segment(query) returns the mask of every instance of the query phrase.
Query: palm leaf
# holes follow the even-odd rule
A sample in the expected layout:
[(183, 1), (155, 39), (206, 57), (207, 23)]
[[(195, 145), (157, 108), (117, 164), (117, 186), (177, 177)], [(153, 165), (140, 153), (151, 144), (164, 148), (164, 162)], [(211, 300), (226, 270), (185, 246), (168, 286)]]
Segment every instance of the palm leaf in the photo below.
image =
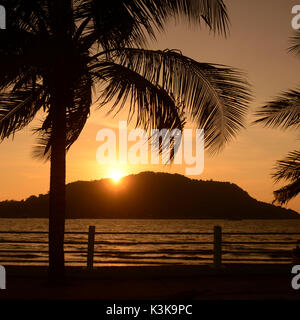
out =
[(294, 151), (289, 153), (287, 157), (283, 160), (277, 161), (276, 167), (273, 169), (275, 170), (272, 176), (275, 180), (277, 182), (281, 180), (286, 180), (291, 182), (289, 184), (273, 192), (275, 198), (274, 203), (284, 204), (298, 195), (300, 191), (300, 151)]
[[(150, 137), (156, 140), (158, 149), (161, 154), (168, 156), (170, 139), (169, 134), (172, 129), (178, 129), (182, 132), (185, 122), (185, 118), (182, 106), (176, 104), (175, 99), (159, 86), (152, 83), (137, 73), (123, 66), (109, 62), (105, 62), (95, 65), (93, 73), (96, 78), (100, 79), (100, 83), (104, 87), (99, 98), (99, 107), (101, 107), (113, 100), (113, 104), (109, 112), (117, 114), (125, 105), (127, 101), (129, 105), (129, 122), (135, 115), (136, 121), (136, 127), (142, 126), (151, 133), (151, 129), (168, 129), (165, 131), (160, 131), (161, 137), (161, 141), (155, 134)], [(176, 148), (180, 145), (174, 142), (173, 137), (171, 140), (171, 148), (172, 152), (169, 159), (172, 161), (176, 152)]]
[(290, 40), (291, 46), (289, 49), (289, 52), (295, 53), (296, 55), (300, 55), (300, 31), (296, 31), (293, 37), (292, 36)]
[(7, 14), (8, 18), (7, 20), (8, 24), (7, 29), (12, 30), (27, 31), (32, 33), (36, 33), (39, 31), (47, 29), (47, 24), (50, 20), (48, 7), (49, 1), (47, 0), (36, 0), (28, 2), (23, 0), (2, 0), (1, 3), (6, 9)]
[(38, 111), (44, 106), (48, 104), (48, 99), (47, 95), (41, 87), (37, 89), (30, 88), (19, 90), (13, 92), (5, 93), (0, 94), (0, 139), (8, 138), (9, 136), (22, 129), (26, 126), (31, 122)]
[(32, 73), (33, 68), (41, 58), (35, 59), (35, 54), (30, 54), (33, 53), (37, 47), (36, 44), (40, 42), (41, 38), (34, 37), (26, 32), (17, 32), (10, 30), (0, 30), (1, 35), (0, 48), (0, 55), (1, 63), (0, 70), (1, 74), (0, 83), (0, 89), (6, 88), (14, 84), (19, 81), (21, 77), (28, 77), (29, 74), (31, 74), (31, 79), (33, 74), (36, 74), (36, 71)]
[(119, 112), (124, 106), (127, 101), (129, 104), (129, 121), (136, 115), (137, 121), (136, 126), (143, 125), (146, 130), (166, 128), (173, 129), (178, 128), (183, 129), (183, 121), (181, 113), (173, 98), (161, 87), (152, 83), (148, 80), (130, 69), (112, 62), (104, 62), (95, 65), (93, 69), (93, 75), (101, 81), (102, 86), (105, 86), (99, 98), (100, 103), (100, 107), (106, 105), (110, 100), (114, 101), (110, 112)]
[(140, 47), (145, 46), (149, 37), (155, 40), (155, 30), (162, 31), (168, 18), (177, 18), (185, 16), (192, 23), (200, 24), (202, 19), (208, 26), (212, 30), (222, 33), (226, 33), (228, 25), (228, 18), (226, 8), (222, 0), (120, 0), (111, 0), (107, 2), (100, 0), (82, 0), (77, 8), (77, 15), (82, 18), (92, 17), (98, 40), (101, 45), (105, 50), (127, 46), (133, 47)]
[[(78, 85), (73, 90), (73, 103), (66, 107), (66, 150), (68, 150), (77, 139), (82, 131), (90, 113), (90, 107), (92, 103), (92, 78), (86, 74), (78, 81)], [(33, 157), (40, 159), (49, 160), (51, 155), (52, 133), (52, 125), (51, 106), (48, 110), (48, 114), (44, 120), (42, 125), (34, 130), (39, 136), (37, 142), (33, 150)]]
[(200, 63), (194, 60), (184, 56), (179, 52), (169, 50), (161, 51), (156, 51), (139, 49), (125, 48), (117, 51), (117, 55), (110, 51), (111, 59), (117, 63), (139, 74), (152, 83), (159, 86), (166, 91), (169, 95), (173, 95), (175, 100), (184, 106), (186, 112), (197, 124), (201, 128), (205, 130), (205, 137), (206, 147), (212, 152), (216, 152), (223, 148), (226, 142), (230, 141), (243, 126), (247, 111), (247, 106), (250, 99), (249, 87), (242, 74), (237, 70), (223, 66), (205, 63)]
[(287, 203), (289, 201), (294, 198), (299, 194), (300, 190), (300, 179), (288, 185), (287, 185), (282, 188), (275, 191), (274, 192), (275, 201), (274, 199), (273, 203), (278, 203), (282, 205)]
[(300, 151), (294, 151), (289, 153), (287, 157), (283, 160), (277, 161), (274, 174), (273, 173), (273, 178), (277, 181), (284, 179), (284, 180), (297, 181), (300, 177)]
[(274, 128), (279, 127), (285, 129), (292, 127), (298, 128), (300, 119), (300, 92), (298, 91), (292, 90), (284, 93), (275, 100), (270, 102), (257, 111), (255, 115), (259, 118), (253, 123), (261, 123), (268, 127), (272, 127)]

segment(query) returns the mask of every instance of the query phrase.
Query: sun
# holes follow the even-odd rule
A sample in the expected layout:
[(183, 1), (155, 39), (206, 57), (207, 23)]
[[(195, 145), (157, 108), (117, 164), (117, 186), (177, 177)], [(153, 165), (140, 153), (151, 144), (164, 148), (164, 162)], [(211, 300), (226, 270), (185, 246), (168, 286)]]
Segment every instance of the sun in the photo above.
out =
[(122, 171), (116, 170), (114, 171), (110, 174), (110, 178), (116, 183), (119, 183), (121, 178), (125, 175), (121, 172)]

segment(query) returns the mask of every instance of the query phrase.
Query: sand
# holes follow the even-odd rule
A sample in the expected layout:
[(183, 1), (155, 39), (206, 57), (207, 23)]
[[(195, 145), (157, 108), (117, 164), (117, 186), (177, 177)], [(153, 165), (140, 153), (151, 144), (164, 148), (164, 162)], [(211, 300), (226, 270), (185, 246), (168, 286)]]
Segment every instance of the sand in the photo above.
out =
[(0, 299), (13, 299), (30, 300), (34, 299), (45, 300), (152, 300), (165, 300), (169, 299), (186, 300), (300, 300), (300, 290), (293, 290), (291, 286), (292, 275), (290, 265), (236, 264), (227, 264), (217, 271), (211, 266), (170, 266), (132, 267), (100, 267), (90, 271), (84, 268), (74, 267), (67, 267), (68, 285), (56, 287), (50, 286), (46, 283), (47, 269), (40, 267), (7, 267), (7, 290), (0, 290)]

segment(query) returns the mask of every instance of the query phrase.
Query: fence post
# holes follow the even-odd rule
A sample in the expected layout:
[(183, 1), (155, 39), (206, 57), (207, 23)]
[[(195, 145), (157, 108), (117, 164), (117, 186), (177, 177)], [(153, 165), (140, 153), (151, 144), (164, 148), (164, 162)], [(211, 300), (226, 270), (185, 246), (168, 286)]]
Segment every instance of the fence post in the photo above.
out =
[(216, 268), (220, 268), (222, 264), (222, 228), (219, 226), (214, 226), (214, 267)]
[(95, 226), (89, 226), (88, 239), (88, 247), (87, 264), (87, 268), (89, 269), (93, 269), (94, 251), (95, 233)]

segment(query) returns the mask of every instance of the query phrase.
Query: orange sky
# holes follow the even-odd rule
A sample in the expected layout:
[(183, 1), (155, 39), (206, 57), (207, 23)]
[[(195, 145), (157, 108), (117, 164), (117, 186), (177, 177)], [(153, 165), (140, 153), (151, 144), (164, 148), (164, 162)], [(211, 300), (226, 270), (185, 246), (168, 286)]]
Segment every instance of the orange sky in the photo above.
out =
[[(287, 53), (288, 37), (292, 35), (293, 31), (291, 27), (291, 9), (298, 1), (284, 0), (224, 0), (228, 7), (231, 20), (230, 36), (226, 39), (210, 34), (204, 29), (190, 28), (183, 24), (174, 25), (170, 22), (164, 34), (158, 36), (158, 42), (149, 45), (152, 49), (180, 49), (184, 54), (202, 62), (208, 62), (224, 64), (243, 69), (248, 75), (249, 80), (253, 87), (254, 99), (251, 105), (247, 128), (221, 153), (213, 158), (205, 153), (205, 165), (204, 172), (199, 176), (192, 177), (199, 179), (211, 179), (236, 183), (256, 199), (268, 202), (272, 201), (272, 191), (281, 185), (274, 185), (270, 176), (271, 170), (276, 160), (283, 158), (288, 152), (298, 148), (298, 137), (296, 131), (286, 132), (278, 130), (266, 129), (249, 124), (253, 118), (253, 112), (265, 102), (273, 98), (283, 90), (291, 88), (297, 88), (299, 75), (297, 71), (300, 66), (300, 59)], [(0, 200), (11, 199), (23, 199), (32, 194), (46, 193), (49, 188), (49, 165), (32, 159), (31, 152), (35, 139), (31, 134), (31, 129), (39, 123), (33, 122), (31, 127), (17, 134), (14, 139), (4, 141), (0, 146)], [(97, 131), (104, 127), (115, 127), (119, 120), (126, 120), (126, 112), (122, 113), (115, 120), (111, 117), (105, 117), (105, 110), (98, 110), (93, 113), (79, 139), (70, 150), (67, 157), (67, 182), (79, 180), (92, 180), (109, 176), (113, 168), (99, 165), (96, 160), (96, 151), (99, 145), (96, 139)], [(120, 168), (126, 173), (135, 173), (146, 170), (184, 173), (184, 168), (177, 166), (131, 166)], [(300, 212), (300, 196), (286, 206)]]

